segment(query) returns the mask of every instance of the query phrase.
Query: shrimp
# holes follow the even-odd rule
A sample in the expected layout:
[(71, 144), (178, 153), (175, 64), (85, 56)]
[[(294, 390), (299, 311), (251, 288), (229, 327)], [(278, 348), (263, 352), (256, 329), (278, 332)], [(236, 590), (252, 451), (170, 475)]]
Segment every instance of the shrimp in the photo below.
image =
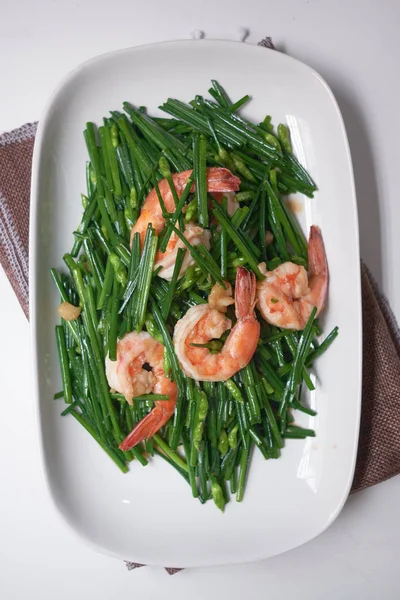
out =
[[(154, 187), (145, 200), (139, 217), (131, 231), (131, 244), (135, 233), (139, 232), (142, 247), (148, 224), (151, 223), (158, 236), (165, 227), (165, 222), (156, 189)], [(234, 192), (239, 189), (240, 179), (233, 175), (227, 168), (211, 167), (206, 170), (208, 192), (216, 194)], [(163, 279), (171, 280), (178, 248), (185, 246), (183, 242), (177, 238), (176, 234), (172, 234), (169, 244), (165, 253), (157, 252), (154, 268), (162, 267), (158, 274)], [(184, 237), (193, 245), (203, 243), (209, 248), (210, 233), (200, 227), (190, 224), (185, 227), (183, 233)], [(158, 185), (160, 194), (163, 200), (166, 210), (171, 213), (175, 208), (175, 202), (168, 181), (164, 178)], [(173, 174), (172, 178), (178, 197), (182, 195), (192, 170), (188, 170), (180, 173)], [(192, 256), (187, 251), (181, 271), (182, 275), (188, 267), (194, 263)], [(230, 195), (229, 206), (233, 209), (235, 201)], [(193, 192), (195, 187), (193, 183), (191, 190)]]
[[(226, 317), (224, 313), (208, 304), (201, 304), (190, 308), (182, 319), (177, 322), (173, 336), (173, 340), (175, 351), (182, 368), (186, 375), (196, 380), (203, 381), (224, 381), (230, 378), (249, 363), (256, 349), (260, 331), (260, 325), (254, 314), (256, 287), (255, 275), (242, 267), (238, 267), (235, 290), (235, 310), (237, 321), (233, 328), (231, 320)], [(204, 344), (213, 339), (219, 338), (230, 329), (230, 333), (220, 352), (216, 354), (211, 354), (208, 348), (192, 346), (195, 344)], [(226, 309), (226, 300), (221, 305), (222, 310)]]
[[(124, 395), (127, 401), (131, 406), (135, 396), (151, 393), (169, 395), (169, 400), (155, 400), (154, 407), (132, 430), (119, 446), (121, 450), (127, 451), (145, 439), (152, 437), (168, 420), (174, 413), (177, 397), (177, 385), (166, 377), (163, 365), (164, 345), (152, 338), (149, 333), (143, 331), (139, 333), (133, 332), (127, 333), (117, 344), (117, 361), (111, 361), (107, 355), (106, 362), (106, 374), (109, 386)], [(149, 371), (142, 367), (147, 364), (153, 369)]]
[[(165, 253), (157, 252), (154, 269), (161, 267), (163, 268), (158, 272), (158, 276), (168, 281), (172, 279), (176, 258), (177, 252), (179, 248), (186, 248), (185, 244), (174, 232), (169, 240)], [(211, 233), (206, 229), (194, 224), (188, 223), (184, 230), (184, 237), (192, 246), (196, 246), (202, 243), (209, 249)], [(189, 266), (193, 265), (195, 261), (189, 251), (186, 251), (180, 272), (179, 277), (183, 275)]]
[(261, 263), (259, 267), (265, 275), (264, 281), (258, 283), (257, 288), (258, 307), (263, 318), (272, 325), (286, 329), (300, 330), (304, 329), (314, 307), (317, 307), (317, 316), (324, 307), (328, 293), (329, 277), (326, 255), (321, 233), (319, 227), (311, 226), (308, 247), (308, 253), (309, 271), (308, 276), (304, 267), (290, 262), (285, 262), (270, 272), (266, 272), (265, 263)]

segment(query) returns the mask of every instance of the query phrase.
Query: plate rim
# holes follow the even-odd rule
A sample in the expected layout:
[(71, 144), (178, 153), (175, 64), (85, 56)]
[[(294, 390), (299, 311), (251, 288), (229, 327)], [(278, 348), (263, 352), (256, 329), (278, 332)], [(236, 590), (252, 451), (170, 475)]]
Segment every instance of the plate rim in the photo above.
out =
[[(81, 62), (62, 77), (45, 103), (36, 133), (32, 162), (31, 191), (29, 230), (29, 291), (31, 346), (31, 357), (33, 372), (34, 415), (40, 459), (40, 467), (51, 503), (64, 526), (81, 542), (86, 546), (97, 552), (120, 559), (120, 555), (94, 542), (70, 521), (53, 493), (45, 450), (41, 418), (41, 408), (37, 344), (38, 339), (36, 293), (37, 269), (37, 247), (36, 234), (40, 201), (39, 194), (40, 179), (39, 177), (40, 165), (47, 126), (51, 116), (51, 111), (63, 89), (69, 84), (83, 71), (111, 57), (138, 52), (150, 48), (177, 45), (181, 46), (199, 44), (206, 46), (216, 45), (223, 46), (237, 45), (261, 52), (270, 51), (277, 55), (279, 59), (296, 65), (316, 77), (327, 93), (334, 108), (341, 128), (349, 171), (349, 181), (351, 193), (355, 226), (354, 234), (357, 260), (360, 264), (359, 226), (358, 209), (353, 166), (347, 133), (342, 114), (334, 94), (324, 78), (313, 68), (301, 61), (279, 51), (235, 40), (215, 39), (177, 39), (136, 45), (100, 54)], [(343, 490), (342, 498), (321, 529), (313, 535), (281, 552), (268, 556), (268, 558), (290, 551), (310, 542), (329, 528), (339, 515), (348, 497), (355, 472), (360, 426), (362, 391), (362, 367), (363, 363), (362, 344), (363, 335), (362, 323), (361, 273), (358, 269), (356, 285), (358, 312), (357, 326), (358, 330), (357, 340), (354, 337), (354, 350), (358, 352), (359, 359), (357, 377), (356, 420), (351, 460), (347, 483)], [(258, 559), (250, 558), (246, 561), (202, 562), (200, 566), (216, 566), (240, 564), (266, 559), (262, 557)], [(149, 565), (162, 566), (159, 562), (147, 561)]]

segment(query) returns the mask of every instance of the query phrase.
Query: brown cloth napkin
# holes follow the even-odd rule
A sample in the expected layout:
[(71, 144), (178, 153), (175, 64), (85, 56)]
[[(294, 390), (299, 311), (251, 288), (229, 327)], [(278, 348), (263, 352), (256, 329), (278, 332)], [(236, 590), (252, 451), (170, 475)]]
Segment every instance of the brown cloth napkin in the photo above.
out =
[[(400, 437), (398, 433), (400, 418), (400, 333), (396, 320), (385, 297), (380, 292), (367, 267), (361, 263), (362, 291), (363, 337), (363, 373), (361, 425), (356, 467), (351, 493), (384, 481), (400, 472)], [(27, 318), (29, 317), (28, 260), (29, 214), (31, 166), (34, 140), (37, 123), (25, 125), (11, 132), (0, 135), (0, 260)], [(259, 45), (269, 48), (273, 48), (270, 38), (265, 38)], [(136, 563), (126, 562), (128, 570), (144, 566)], [(182, 569), (167, 568), (171, 575)]]

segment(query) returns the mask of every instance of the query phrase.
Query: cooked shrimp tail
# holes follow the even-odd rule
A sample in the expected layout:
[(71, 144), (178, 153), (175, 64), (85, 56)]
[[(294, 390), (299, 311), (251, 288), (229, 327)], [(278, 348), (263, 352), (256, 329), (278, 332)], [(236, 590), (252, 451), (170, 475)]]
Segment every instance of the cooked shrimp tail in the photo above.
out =
[(327, 259), (323, 240), (319, 227), (315, 226), (311, 226), (310, 231), (308, 247), (309, 275), (309, 284), (310, 288), (315, 288), (318, 284), (318, 294), (315, 294), (317, 311), (320, 312), (324, 306), (327, 298), (329, 281)]
[(120, 445), (119, 448), (124, 451), (127, 451), (144, 440), (152, 437), (160, 428), (164, 426), (169, 419), (173, 415), (175, 408), (175, 401), (173, 402), (166, 400), (164, 401), (158, 401), (156, 406), (137, 424)]
[(135, 397), (151, 393), (167, 395), (169, 400), (156, 400), (153, 409), (137, 424), (120, 445), (121, 450), (127, 451), (140, 442), (153, 436), (168, 420), (174, 414), (178, 391), (176, 383), (171, 381), (165, 373), (163, 363), (164, 345), (152, 338), (149, 333), (143, 331), (139, 333), (133, 332), (127, 333), (117, 344), (117, 359), (113, 361), (106, 357), (106, 374), (108, 382), (111, 388), (124, 395), (128, 403), (132, 404)]
[(242, 319), (251, 315), (253, 315), (254, 308), (256, 303), (256, 279), (255, 274), (242, 267), (238, 267), (236, 278), (235, 299), (235, 312), (237, 319)]

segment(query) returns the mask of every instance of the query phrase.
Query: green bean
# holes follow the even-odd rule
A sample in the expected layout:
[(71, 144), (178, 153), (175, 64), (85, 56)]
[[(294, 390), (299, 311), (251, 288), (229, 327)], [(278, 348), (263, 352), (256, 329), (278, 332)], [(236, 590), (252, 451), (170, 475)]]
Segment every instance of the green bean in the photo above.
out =
[[(193, 180), (191, 177), (189, 177), (183, 192), (181, 198), (177, 200), (175, 211), (169, 219), (166, 228), (165, 234), (162, 241), (160, 245), (160, 251), (165, 252), (171, 235), (173, 230), (172, 228), (175, 224), (182, 214), (182, 210), (184, 206), (189, 195)], [(172, 181), (172, 186), (171, 190), (175, 188)], [(183, 230), (182, 224), (179, 229)]]
[(99, 298), (101, 293), (104, 283), (104, 270), (102, 265), (95, 254), (92, 242), (88, 239), (83, 239), (83, 245), (87, 260), (94, 282)]
[(74, 281), (75, 285), (79, 298), (80, 306), (83, 307), (84, 298), (85, 294), (85, 289), (82, 276), (82, 273), (74, 259), (67, 253), (62, 257), (65, 263), (69, 269)]
[(240, 376), (246, 395), (249, 405), (250, 421), (252, 424), (259, 423), (261, 418), (254, 377), (250, 366), (248, 365), (240, 371)]
[(188, 223), (193, 220), (194, 221), (198, 220), (197, 219), (197, 201), (195, 197), (194, 199), (189, 202), (186, 209), (185, 218), (185, 222)]
[(236, 496), (236, 501), (240, 503), (243, 499), (245, 483), (249, 462), (250, 457), (251, 445), (249, 439), (247, 439), (247, 446), (243, 445), (240, 458), (239, 473), (238, 484)]
[(291, 404), (291, 406), (295, 409), (300, 411), (310, 416), (311, 416), (315, 417), (318, 413), (314, 410), (301, 404), (299, 400), (293, 400)]
[(116, 254), (117, 254), (123, 264), (126, 268), (129, 268), (130, 264), (131, 257), (131, 253), (128, 248), (121, 239), (116, 245), (114, 249)]
[(216, 477), (213, 475), (210, 476), (211, 482), (211, 491), (212, 497), (216, 506), (223, 512), (226, 504), (224, 493), (222, 488)]
[(283, 434), (284, 439), (285, 438), (298, 439), (304, 439), (307, 437), (315, 437), (315, 434), (314, 430), (302, 428), (300, 427), (289, 425), (291, 426), (287, 426)]
[(196, 403), (196, 411), (192, 429), (191, 436), (192, 446), (198, 451), (200, 451), (200, 447), (203, 434), (204, 426), (209, 406), (206, 394), (202, 390), (198, 389), (195, 391)]
[(236, 193), (235, 198), (237, 202), (248, 202), (253, 200), (254, 198), (254, 192), (252, 191), (244, 191)]
[[(135, 183), (133, 174), (132, 165), (130, 160), (128, 151), (126, 147), (121, 145), (116, 148), (116, 156), (118, 165), (121, 172), (129, 189), (135, 186)], [(141, 185), (137, 187), (141, 190)]]
[(198, 457), (198, 462), (199, 482), (200, 486), (201, 494), (204, 498), (208, 498), (209, 494), (208, 490), (208, 486), (207, 463), (208, 463), (207, 456), (207, 446), (203, 443), (199, 446)]
[[(243, 207), (237, 209), (231, 218), (232, 226), (236, 228), (239, 228), (243, 222), (244, 222), (249, 211), (249, 207)], [(222, 234), (223, 229), (221, 229), (221, 233), (215, 236), (215, 243), (212, 254), (216, 261), (220, 256), (220, 251), (221, 249), (219, 241)], [(223, 203), (223, 207), (226, 213), (227, 209), (226, 206)]]
[(134, 138), (134, 134), (133, 130), (130, 126), (129, 122), (126, 117), (122, 117), (124, 118), (119, 118), (117, 122), (119, 127), (123, 133), (131, 153), (133, 157), (137, 162), (142, 175), (145, 179), (150, 176), (152, 166), (149, 159), (148, 159), (140, 146), (137, 139)]
[(96, 178), (96, 182), (97, 188), (99, 195), (103, 195), (104, 191), (103, 186), (101, 165), (99, 151), (96, 140), (95, 128), (93, 123), (89, 122), (86, 125), (86, 129), (84, 133), (84, 136), (90, 158), (91, 165), (94, 171)]
[[(220, 253), (221, 277), (226, 279), (227, 275), (227, 245), (228, 241), (227, 234), (225, 229), (221, 229), (220, 240)], [(222, 206), (223, 204), (223, 208), (227, 213), (227, 201), (226, 197), (223, 197)]]
[[(63, 285), (57, 272), (53, 267), (50, 272), (58, 290), (60, 294), (62, 302), (69, 302), (70, 299), (67, 295)], [(77, 328), (77, 323), (74, 321), (67, 321), (66, 324), (73, 336), (76, 343), (79, 345), (79, 340)]]
[(73, 402), (67, 406), (67, 408), (61, 412), (61, 416), (63, 417), (67, 415), (73, 410), (80, 407), (81, 411), (83, 407), (79, 401), (75, 401)]
[(241, 158), (240, 156), (234, 153), (230, 153), (237, 172), (245, 179), (252, 182), (257, 182), (257, 180)]
[(107, 260), (105, 272), (103, 284), (100, 295), (98, 300), (97, 307), (100, 310), (104, 308), (105, 303), (111, 292), (113, 280), (114, 273), (112, 264), (108, 256)]
[(82, 243), (82, 239), (77, 235), (84, 235), (96, 211), (98, 205), (96, 195), (94, 191), (89, 197), (88, 202), (86, 206), (80, 223), (78, 227), (74, 233), (75, 239), (73, 246), (70, 253), (75, 258), (77, 257)]
[(280, 153), (281, 153), (282, 149), (281, 150), (281, 145), (277, 137), (270, 132), (264, 132), (263, 137), (268, 144), (273, 147)]
[(104, 180), (106, 196), (107, 196), (107, 188), (108, 190), (108, 196), (107, 200), (110, 202), (109, 207), (109, 211), (111, 219), (114, 220), (115, 218), (115, 206), (113, 203), (112, 195), (111, 193), (113, 189), (113, 182), (110, 163), (109, 154), (107, 146), (106, 133), (106, 129), (103, 125), (98, 129), (100, 138), (102, 154), (101, 155), (104, 168), (105, 176), (105, 180)]
[[(258, 187), (253, 199), (250, 205), (245, 207), (241, 207), (241, 211), (246, 215), (241, 219), (242, 223), (241, 224), (241, 228), (247, 236), (250, 232), (250, 228), (252, 224), (252, 220), (256, 214), (256, 210), (259, 205), (259, 200), (262, 190), (263, 184), (266, 174), (265, 173), (262, 181)], [(238, 209), (234, 216), (235, 217), (238, 212)]]
[(276, 372), (271, 365), (266, 359), (259, 355), (257, 350), (257, 357), (259, 362), (262, 367), (263, 374), (268, 380), (269, 385), (273, 388), (277, 400), (280, 400), (284, 390), (284, 385), (281, 379), (277, 376)]
[(251, 98), (247, 93), (245, 96), (244, 96), (229, 107), (229, 111), (232, 113), (237, 112), (242, 106), (248, 102)]
[(230, 379), (229, 379), (224, 382), (224, 383), (226, 387), (232, 396), (235, 400), (237, 402), (241, 404), (244, 404), (244, 402), (242, 394), (240, 390), (236, 384)]
[[(231, 139), (235, 139), (237, 144), (240, 146), (246, 143), (255, 151), (262, 156), (268, 158), (275, 158), (277, 153), (276, 148), (266, 143), (265, 139), (255, 131), (255, 126), (245, 121), (238, 116), (214, 107), (206, 101), (207, 107), (214, 108), (213, 113), (214, 126), (216, 131), (230, 136)], [(276, 163), (280, 165), (281, 161), (276, 157)]]
[(141, 331), (144, 324), (149, 296), (153, 269), (157, 249), (158, 239), (155, 235), (155, 232), (150, 223), (146, 233), (143, 250), (138, 269), (138, 282), (135, 290), (134, 303), (134, 312), (133, 319), (135, 328), (137, 332)]
[(322, 343), (316, 349), (309, 353), (306, 360), (306, 367), (310, 367), (315, 360), (325, 352), (332, 343), (337, 336), (339, 331), (338, 327), (335, 327), (328, 335)]
[[(173, 197), (176, 210), (177, 211), (179, 204), (179, 198), (172, 176), (167, 158), (165, 156), (161, 156), (159, 160), (159, 168), (162, 175), (167, 181), (169, 185), (171, 193)], [(183, 229), (182, 222), (180, 219), (181, 230)], [(189, 190), (187, 191), (187, 195), (189, 194), (190, 188), (192, 186), (189, 186)], [(178, 215), (180, 218), (181, 211), (181, 207)]]
[(270, 457), (270, 452), (266, 442), (262, 436), (259, 433), (252, 425), (248, 428), (248, 432), (250, 436), (250, 437), (258, 448), (265, 459), (271, 458)]
[[(98, 341), (98, 336), (94, 324), (96, 319), (95, 315), (91, 314), (89, 292), (85, 291), (81, 273), (74, 260), (70, 255), (66, 254), (64, 259), (72, 274), (82, 305), (84, 309), (81, 314), (85, 327), (90, 339), (91, 345), (94, 355), (94, 360), (98, 373), (100, 381), (99, 381), (104, 399), (108, 409), (109, 414), (115, 435), (119, 438), (121, 433), (116, 418), (109, 393), (109, 389), (104, 370), (104, 361)], [(90, 288), (86, 288), (88, 291)]]
[(292, 390), (300, 382), (301, 376), (313, 336), (314, 332), (314, 322), (317, 311), (317, 307), (314, 307), (310, 315), (308, 322), (299, 339), (296, 356), (294, 357), (293, 368), (293, 373)]
[(276, 246), (279, 253), (279, 257), (284, 261), (289, 261), (290, 258), (285, 239), (284, 234), (281, 223), (276, 213), (276, 207), (273, 202), (273, 198), (269, 193), (267, 196), (268, 210), (268, 214), (269, 224), (274, 237), (274, 242)]
[[(263, 423), (264, 431), (264, 437), (266, 453), (266, 458), (272, 458), (274, 459), (279, 458), (280, 452), (275, 442), (272, 432), (271, 428), (270, 423), (264, 415)], [(286, 415), (286, 419), (288, 418)]]
[(275, 340), (271, 342), (270, 341), (270, 345), (273, 349), (275, 353), (278, 363), (279, 367), (283, 367), (287, 364), (284, 355), (280, 340)]
[(108, 155), (108, 160), (109, 162), (112, 181), (112, 191), (114, 195), (118, 197), (122, 195), (122, 191), (120, 178), (117, 160), (115, 150), (112, 139), (112, 128), (108, 126), (105, 126), (104, 129), (105, 149)]
[(224, 89), (217, 80), (211, 80), (213, 88), (209, 89), (209, 93), (215, 92), (215, 97), (221, 106), (225, 108), (229, 108), (231, 111), (233, 105), (229, 97)]
[(237, 479), (236, 470), (237, 469), (233, 468), (230, 480), (230, 491), (232, 495), (237, 493)]
[(237, 447), (234, 449), (230, 448), (223, 458), (221, 464), (221, 475), (225, 481), (230, 480), (230, 479), (235, 468), (235, 464), (236, 458), (239, 448)]
[(260, 239), (261, 255), (264, 261), (266, 257), (266, 194), (265, 190), (262, 190), (261, 195), (260, 212), (260, 216), (259, 233)]
[(230, 431), (228, 437), (228, 442), (231, 449), (235, 449), (236, 448), (238, 443), (237, 436), (238, 431), (239, 427), (239, 424), (236, 424)]
[[(278, 447), (281, 448), (283, 447), (283, 443), (275, 417), (270, 404), (268, 398), (266, 398), (264, 403), (264, 407), (271, 429), (272, 434)], [(267, 394), (268, 390), (266, 379), (262, 378), (261, 382), (264, 389)]]
[(97, 184), (97, 203), (104, 223), (111, 241), (114, 245), (116, 242), (116, 237), (106, 207), (104, 195), (104, 186), (102, 176), (101, 161), (99, 151), (95, 137), (95, 132), (93, 123), (88, 122), (84, 134), (85, 139), (89, 154), (91, 159), (91, 163), (95, 171)]
[(94, 381), (93, 373), (96, 368), (94, 359), (89, 349), (86, 338), (83, 332), (83, 328), (81, 328), (81, 343), (82, 361), (87, 380), (87, 388), (84, 392), (85, 400), (89, 400), (90, 397), (93, 418), (101, 439), (106, 442), (107, 440), (105, 432), (105, 429), (109, 430), (109, 422), (106, 418), (107, 412), (107, 408), (97, 382)]
[(90, 161), (86, 161), (86, 184), (87, 194), (89, 197), (93, 194), (95, 187), (96, 184), (95, 177)]
[(245, 408), (244, 404), (239, 404), (241, 403), (236, 402), (236, 410), (241, 440), (244, 447), (248, 447), (248, 422)]
[(236, 245), (246, 259), (258, 279), (263, 281), (264, 277), (258, 267), (258, 263), (252, 251), (249, 247), (248, 242), (244, 237), (240, 230), (234, 228), (226, 212), (219, 206), (217, 202), (213, 198), (213, 203), (215, 207), (213, 211), (214, 216), (217, 218), (221, 225), (226, 231), (227, 234)]
[(185, 154), (186, 149), (184, 143), (179, 140), (176, 136), (164, 130), (152, 119), (146, 115), (142, 114), (129, 103), (125, 101), (123, 105), (125, 111), (128, 113), (134, 123), (142, 133), (146, 139), (150, 140), (159, 148), (164, 151), (169, 150), (179, 164), (179, 171), (191, 168), (190, 167), (190, 163), (186, 157)]
[(154, 441), (167, 456), (178, 466), (187, 473), (189, 472), (189, 468), (187, 464), (176, 452), (172, 450), (161, 436), (157, 433), (155, 433), (152, 438)]
[(115, 280), (113, 286), (112, 298), (111, 317), (110, 329), (108, 341), (108, 345), (109, 359), (112, 361), (116, 361), (117, 357), (117, 323), (119, 304), (120, 285), (117, 280)]
[[(280, 224), (282, 229), (279, 229), (278, 235), (281, 236), (281, 230), (283, 229), (291, 245), (296, 253), (301, 257), (307, 259), (307, 247), (304, 241), (304, 235), (299, 236), (292, 223), (288, 218), (287, 212), (284, 209), (283, 204), (278, 197), (278, 196), (272, 185), (267, 180), (265, 184), (270, 204), (270, 209), (276, 219)], [(284, 256), (285, 260), (286, 256)]]
[(67, 404), (72, 404), (72, 393), (71, 380), (69, 368), (69, 364), (64, 333), (62, 326), (56, 326), (56, 331), (57, 347), (60, 365), (64, 399)]
[(224, 456), (228, 451), (229, 447), (228, 436), (225, 429), (222, 429), (218, 439), (218, 449), (221, 455)]
[(309, 374), (305, 368), (306, 367), (303, 367), (302, 372), (303, 381), (304, 381), (307, 387), (310, 391), (314, 391), (315, 389), (315, 387), (313, 383)]
[(226, 425), (226, 409), (228, 402), (228, 394), (226, 388), (222, 382), (218, 382), (217, 385), (217, 424), (216, 422), (217, 436), (221, 431), (223, 426)]
[(296, 355), (294, 359), (292, 369), (288, 381), (287, 381), (281, 403), (279, 407), (279, 415), (281, 419), (280, 427), (281, 431), (282, 435), (286, 428), (286, 414), (287, 406), (293, 400), (296, 385), (300, 384), (300, 379), (306, 358), (313, 335), (314, 328), (313, 327), (315, 317), (317, 310), (315, 307), (312, 311), (306, 326), (301, 335), (297, 349)]
[(184, 424), (184, 418), (183, 403), (184, 399), (183, 392), (183, 375), (181, 375), (181, 380), (180, 387), (178, 384), (178, 391), (171, 432), (171, 443), (170, 441), (171, 448), (175, 450), (178, 446), (180, 441), (181, 434)]
[(204, 227), (208, 227), (208, 211), (207, 188), (206, 165), (207, 142), (205, 137), (199, 133), (194, 135), (193, 141), (194, 171), (196, 186), (196, 193), (198, 216), (199, 224)]
[(109, 256), (108, 259), (113, 267), (116, 280), (124, 287), (126, 287), (128, 278), (126, 270), (120, 259), (116, 254), (112, 252)]
[[(203, 382), (202, 387), (207, 396), (208, 402), (207, 425), (207, 430), (206, 437), (208, 437), (213, 452), (217, 449), (219, 443), (217, 431), (217, 421), (216, 398), (216, 393), (215, 384), (211, 382)], [(214, 456), (215, 458), (218, 452), (214, 452)], [(218, 470), (219, 468), (219, 456), (218, 458)], [(213, 471), (217, 474), (215, 470)]]

